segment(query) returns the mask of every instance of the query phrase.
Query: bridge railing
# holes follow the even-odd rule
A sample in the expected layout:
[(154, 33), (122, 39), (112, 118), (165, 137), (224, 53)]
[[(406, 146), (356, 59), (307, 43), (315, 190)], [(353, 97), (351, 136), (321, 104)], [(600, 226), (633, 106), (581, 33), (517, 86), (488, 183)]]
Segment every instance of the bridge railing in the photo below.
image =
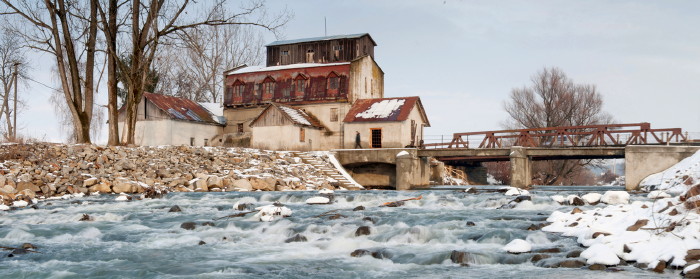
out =
[(449, 141), (427, 143), (422, 146), (426, 148), (503, 148), (511, 146), (540, 147), (572, 147), (607, 146), (620, 146), (640, 144), (665, 144), (673, 142), (679, 143), (688, 141), (688, 135), (683, 133), (681, 128), (674, 128), (652, 129), (649, 123), (620, 124), (592, 125), (521, 129), (459, 133), (455, 133)]

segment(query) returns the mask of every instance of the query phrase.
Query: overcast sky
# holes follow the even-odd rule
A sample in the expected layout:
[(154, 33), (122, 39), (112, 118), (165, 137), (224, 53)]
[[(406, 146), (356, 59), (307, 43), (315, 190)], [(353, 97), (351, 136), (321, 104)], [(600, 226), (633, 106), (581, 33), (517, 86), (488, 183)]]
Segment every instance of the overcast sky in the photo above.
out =
[[(507, 116), (502, 107), (512, 88), (529, 85), (531, 76), (544, 67), (560, 67), (574, 82), (595, 84), (604, 97), (605, 108), (620, 123), (650, 122), (653, 128), (682, 128), (696, 138), (700, 138), (700, 27), (700, 1), (410, 1), (290, 1), (274, 0), (267, 3), (272, 11), (288, 7), (295, 15), (283, 31), (284, 39), (324, 36), (324, 17), (327, 17), (327, 35), (369, 33), (377, 43), (375, 59), (385, 73), (385, 97), (420, 96), (426, 109), (432, 127), (426, 130), (426, 135), (449, 135), (455, 132), (462, 132), (500, 129)], [(20, 115), (21, 133), (51, 141), (61, 140), (52, 106), (47, 102), (49, 89), (32, 82), (25, 96), (30, 106)], [(33, 78), (51, 84), (49, 70), (54, 60), (49, 57), (34, 55), (33, 60)], [(276, 39), (271, 33), (267, 35), (268, 44)], [(107, 141), (104, 135), (98, 142)]]

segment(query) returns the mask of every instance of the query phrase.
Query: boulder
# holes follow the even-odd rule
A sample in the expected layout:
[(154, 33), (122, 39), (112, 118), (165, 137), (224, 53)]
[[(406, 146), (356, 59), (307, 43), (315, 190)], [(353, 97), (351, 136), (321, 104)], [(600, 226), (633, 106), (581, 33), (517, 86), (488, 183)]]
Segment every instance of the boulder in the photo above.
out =
[(270, 185), (267, 180), (262, 179), (258, 178), (249, 178), (249, 181), (252, 186), (253, 191), (254, 190), (269, 191), (273, 191), (275, 190), (275, 186), (274, 184)]
[(180, 227), (186, 230), (194, 230), (196, 227), (196, 223), (194, 222), (183, 222)]
[(307, 242), (307, 238), (304, 236), (300, 234), (297, 234), (285, 240), (285, 243), (298, 242)]
[(473, 258), (471, 254), (467, 252), (461, 251), (453, 250), (450, 255), (450, 260), (454, 263), (459, 264), (464, 266), (468, 266), (471, 258), (472, 259)]
[(99, 181), (98, 179), (94, 177), (90, 177), (90, 178), (83, 180), (83, 186), (85, 187), (89, 187), (94, 185)]
[(101, 183), (94, 185), (88, 188), (89, 192), (112, 193), (111, 185), (109, 183), (105, 182), (101, 182)]
[(207, 179), (206, 181), (209, 188), (214, 188), (214, 187), (218, 188), (222, 188), (224, 186), (223, 179), (215, 175), (210, 175)]
[(253, 187), (249, 180), (245, 179), (239, 179), (234, 181), (233, 180), (232, 187), (235, 189), (237, 189), (241, 191), (252, 191), (253, 189)]
[(365, 210), (365, 207), (361, 205), (356, 207), (352, 210), (355, 211), (360, 211)]
[(579, 257), (582, 251), (580, 250), (574, 250), (576, 251), (572, 251), (568, 253), (567, 252), (566, 258), (575, 258)]
[(351, 254), (352, 257), (361, 257), (367, 255), (371, 255), (371, 252), (369, 250), (361, 249), (355, 249)]
[(114, 183), (112, 187), (112, 191), (115, 193), (134, 193), (136, 189), (135, 185), (132, 182), (125, 179), (117, 179)]
[(207, 192), (209, 191), (207, 179), (204, 179), (200, 178), (195, 180), (194, 185), (195, 191), (200, 192)]
[(168, 212), (180, 212), (182, 211), (180, 207), (177, 205), (175, 205), (171, 207)]
[(578, 260), (567, 260), (560, 262), (558, 265), (558, 267), (569, 268), (579, 268), (584, 266), (586, 264), (582, 261)]
[(503, 247), (502, 249), (510, 253), (514, 254), (530, 252), (532, 248), (531, 244), (528, 242), (524, 240), (520, 239), (514, 239)]
[(536, 254), (529, 260), (534, 263), (547, 258), (549, 258), (552, 256), (545, 254)]
[(19, 191), (16, 195), (16, 197), (20, 195), (21, 195), (30, 199), (34, 199), (36, 196), (36, 192), (33, 191), (29, 189), (25, 189), (21, 191)]
[(30, 190), (34, 192), (38, 192), (41, 191), (40, 187), (36, 185), (35, 185), (31, 182), (19, 182), (18, 184), (17, 182), (16, 188), (15, 188), (17, 192), (21, 192), (21, 191), (26, 189)]
[(608, 204), (628, 204), (630, 196), (628, 192), (624, 191), (606, 191), (601, 198), (601, 202)]
[(606, 266), (601, 264), (592, 264), (594, 265), (590, 265), (589, 268), (591, 270), (605, 270), (606, 268)]
[(358, 228), (355, 233), (355, 236), (370, 235), (370, 227), (368, 226), (362, 226)]

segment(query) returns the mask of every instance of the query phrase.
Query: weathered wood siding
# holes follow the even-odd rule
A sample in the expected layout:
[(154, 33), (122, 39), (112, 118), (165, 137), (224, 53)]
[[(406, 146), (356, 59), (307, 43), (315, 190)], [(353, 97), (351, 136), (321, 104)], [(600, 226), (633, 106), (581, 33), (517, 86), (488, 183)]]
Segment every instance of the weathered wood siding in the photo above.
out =
[(293, 125), (293, 123), (284, 116), (280, 110), (270, 107), (265, 110), (258, 121), (256, 121), (253, 127), (263, 127), (276, 126)]
[(267, 46), (267, 66), (275, 66), (302, 63), (323, 63), (348, 62), (365, 55), (368, 55), (374, 58), (374, 44), (368, 35), (359, 38), (349, 39), (345, 39), (327, 40), (284, 45)]

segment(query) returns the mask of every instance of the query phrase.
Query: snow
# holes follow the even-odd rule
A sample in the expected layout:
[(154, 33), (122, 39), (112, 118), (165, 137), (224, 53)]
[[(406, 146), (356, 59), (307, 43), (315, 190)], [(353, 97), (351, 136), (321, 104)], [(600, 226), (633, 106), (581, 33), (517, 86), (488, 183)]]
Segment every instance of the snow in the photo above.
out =
[(647, 198), (651, 199), (670, 198), (671, 196), (671, 195), (663, 191), (657, 190), (653, 191), (651, 191), (647, 196)]
[(284, 217), (288, 217), (292, 215), (292, 210), (284, 206), (278, 206), (274, 204), (272, 205), (268, 205), (254, 208), (259, 211), (255, 216), (261, 221), (266, 222), (270, 222)]
[(356, 118), (363, 118), (367, 119), (380, 118), (385, 118), (391, 115), (397, 110), (405, 103), (405, 99), (390, 99), (388, 100), (384, 100), (374, 103), (366, 110), (355, 115)]
[(364, 187), (355, 181), (347, 172), (342, 166), (334, 155), (334, 154), (330, 153), (326, 153), (330, 163), (336, 168), (342, 176), (353, 184), (357, 187), (361, 189), (364, 189)]
[(330, 203), (330, 199), (326, 197), (322, 197), (318, 196), (317, 197), (313, 197), (309, 198), (304, 202), (307, 204), (328, 204)]
[(122, 193), (117, 197), (116, 196), (115, 201), (128, 201), (128, 196), (126, 194)]
[(700, 181), (700, 151), (697, 151), (692, 155), (666, 170), (649, 176), (640, 182), (640, 186), (644, 191), (659, 190), (664, 190), (669, 193), (676, 194), (684, 193), (687, 188), (686, 182), (691, 185)]
[(10, 210), (10, 207), (6, 205), (2, 204), (0, 204), (0, 211), (6, 211)]
[(615, 265), (619, 264), (620, 260), (616, 253), (607, 245), (598, 243), (600, 244), (595, 244), (590, 247), (582, 252), (581, 252), (580, 256), (587, 259), (587, 264), (592, 265), (592, 264)]
[(325, 63), (321, 64), (315, 63), (302, 63), (286, 65), (266, 67), (262, 66), (252, 66), (244, 67), (234, 71), (228, 72), (228, 74), (236, 74), (257, 72), (272, 71), (288, 69), (306, 68), (313, 67), (322, 67), (344, 65), (349, 65), (351, 62), (341, 62), (339, 63)]
[(600, 202), (602, 195), (598, 193), (589, 193), (582, 196), (580, 197), (588, 204), (594, 204)]
[(566, 198), (564, 196), (560, 195), (554, 195), (550, 197), (551, 199), (560, 204), (564, 204), (566, 202)]
[(333, 194), (334, 192), (333, 190), (327, 189), (323, 188), (325, 189), (318, 190), (320, 191), (317, 193), (322, 194)]
[(523, 253), (530, 252), (532, 248), (532, 245), (528, 242), (524, 240), (520, 239), (515, 239), (509, 243), (502, 248), (504, 250), (510, 253)]
[(408, 155), (409, 155), (411, 154), (406, 151), (404, 150), (400, 152), (396, 155), (396, 157), (400, 157)]
[(528, 196), (530, 195), (529, 191), (521, 189), (514, 187), (505, 187), (505, 189), (509, 189), (505, 192), (505, 195), (510, 196)]
[(296, 122), (303, 125), (308, 125), (310, 126), (311, 124), (302, 113), (304, 113), (289, 107), (284, 106), (280, 106), (280, 108)]
[(629, 203), (630, 194), (625, 191), (606, 191), (601, 198), (601, 202), (608, 204), (625, 204)]
[(18, 200), (20, 201), (14, 201), (13, 204), (14, 207), (25, 207), (29, 205), (28, 202), (27, 202), (23, 200)]
[(683, 273), (687, 273), (686, 274), (691, 271), (697, 268), (700, 268), (700, 263), (696, 263), (691, 265), (690, 265), (686, 267), (683, 269)]

